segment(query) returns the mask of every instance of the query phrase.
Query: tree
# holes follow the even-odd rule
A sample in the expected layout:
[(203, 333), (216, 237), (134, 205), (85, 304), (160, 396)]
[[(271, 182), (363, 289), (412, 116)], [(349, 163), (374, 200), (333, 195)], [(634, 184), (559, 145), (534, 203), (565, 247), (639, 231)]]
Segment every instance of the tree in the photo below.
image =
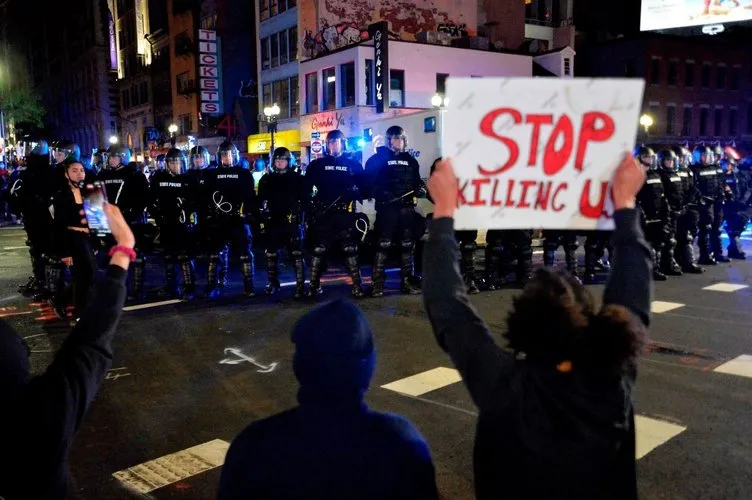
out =
[(4, 114), (4, 118), (6, 122), (23, 123), (21, 122), (32, 124), (41, 127), (45, 111), (39, 102), (39, 97), (30, 88), (0, 88), (0, 109)]

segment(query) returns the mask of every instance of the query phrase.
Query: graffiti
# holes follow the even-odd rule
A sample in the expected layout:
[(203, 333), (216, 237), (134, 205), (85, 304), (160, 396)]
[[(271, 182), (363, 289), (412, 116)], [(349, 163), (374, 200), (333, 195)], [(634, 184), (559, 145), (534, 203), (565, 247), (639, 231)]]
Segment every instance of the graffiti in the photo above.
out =
[(466, 24), (459, 24), (459, 25), (451, 23), (442, 23), (437, 26), (437, 31), (441, 33), (445, 33), (453, 37), (467, 37), (469, 32), (468, 31)]
[(277, 367), (278, 363), (276, 362), (272, 362), (267, 366), (260, 363), (250, 356), (246, 355), (238, 348), (224, 348), (224, 354), (226, 355), (231, 354), (238, 357), (234, 358), (225, 358), (218, 362), (220, 364), (237, 365), (246, 362), (251, 364), (257, 368), (257, 373), (270, 373)]
[(240, 88), (238, 92), (238, 96), (242, 98), (252, 98), (257, 97), (257, 87), (255, 81), (251, 79), (247, 81), (243, 80), (240, 83)]
[(120, 378), (126, 377), (131, 375), (131, 373), (127, 372), (128, 368), (126, 367), (122, 367), (120, 368), (115, 368), (108, 371), (105, 376), (105, 380), (116, 380)]
[(341, 23), (334, 25), (330, 25), (325, 20), (323, 26), (317, 33), (313, 34), (310, 30), (306, 30), (303, 45), (305, 57), (311, 58), (320, 56), (343, 47), (369, 39), (367, 30), (362, 30), (354, 23)]

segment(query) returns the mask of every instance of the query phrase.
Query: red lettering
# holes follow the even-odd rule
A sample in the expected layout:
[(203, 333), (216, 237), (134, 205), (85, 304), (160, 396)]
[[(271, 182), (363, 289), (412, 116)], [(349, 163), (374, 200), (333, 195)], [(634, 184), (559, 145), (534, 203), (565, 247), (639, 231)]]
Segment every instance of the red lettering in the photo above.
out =
[(480, 130), (482, 134), (495, 139), (503, 143), (509, 150), (510, 156), (507, 162), (496, 170), (487, 170), (480, 166), (478, 167), (479, 171), (482, 175), (490, 176), (497, 175), (506, 171), (513, 167), (519, 157), (519, 148), (515, 141), (509, 138), (496, 133), (493, 128), (494, 124), (498, 117), (505, 114), (510, 114), (516, 125), (522, 123), (522, 116), (520, 112), (511, 108), (500, 108), (490, 112), (484, 116), (480, 124)]
[[(544, 163), (543, 167), (544, 173), (548, 176), (554, 176), (565, 166), (572, 152), (574, 140), (573, 135), (574, 133), (572, 121), (568, 116), (563, 115), (558, 121), (554, 130), (547, 143), (544, 155)], [(564, 136), (564, 142), (560, 149), (556, 151), (556, 144), (560, 135)]]
[(481, 188), (485, 185), (490, 184), (491, 180), (487, 178), (477, 179), (472, 180), (472, 183), (475, 188), (475, 193), (474, 200), (468, 205), (473, 206), (481, 206), (487, 203), (481, 199)]
[(526, 200), (529, 188), (536, 185), (537, 181), (525, 180), (521, 181), (522, 187), (522, 192), (519, 204), (518, 203), (517, 208), (529, 208), (530, 204)]
[(496, 196), (498, 191), (499, 183), (499, 179), (495, 179), (494, 181), (494, 185), (491, 200), (491, 206), (501, 206), (502, 202), (501, 201), (496, 199)]
[(546, 182), (542, 182), (540, 183), (534, 207), (537, 210), (541, 210), (545, 211), (548, 207), (548, 203), (551, 193), (552, 188), (552, 184), (551, 180)]
[(565, 192), (569, 185), (565, 182), (556, 187), (553, 196), (551, 204), (552, 210), (555, 212), (559, 212), (564, 209), (564, 204), (557, 204), (557, 198), (559, 194), (563, 189)]
[(458, 207), (463, 205), (467, 205), (468, 204), (464, 194), (464, 192), (467, 187), (470, 181), (466, 181), (461, 185), (458, 190)]
[(542, 115), (534, 114), (532, 115), (528, 115), (526, 122), (528, 124), (533, 124), (532, 138), (529, 158), (528, 162), (528, 166), (534, 166), (537, 162), (540, 132), (541, 125), (551, 125), (553, 122), (553, 115)]
[[(589, 112), (584, 115), (577, 148), (575, 163), (575, 167), (578, 171), (582, 171), (584, 158), (586, 153), (589, 142), (602, 142), (607, 140), (613, 136), (615, 129), (614, 120), (608, 115), (601, 112)], [(598, 122), (602, 123), (602, 127), (597, 128)]]
[(512, 194), (514, 186), (514, 181), (515, 180), (512, 179), (508, 180), (508, 187), (505, 205), (505, 207), (512, 207), (516, 204), (515, 203), (512, 199)]
[(604, 206), (608, 190), (609, 182), (601, 181), (600, 198), (596, 205), (590, 204), (590, 193), (592, 180), (588, 179), (584, 185), (580, 200), (580, 213), (585, 217), (591, 219), (597, 219), (604, 215), (605, 215)]

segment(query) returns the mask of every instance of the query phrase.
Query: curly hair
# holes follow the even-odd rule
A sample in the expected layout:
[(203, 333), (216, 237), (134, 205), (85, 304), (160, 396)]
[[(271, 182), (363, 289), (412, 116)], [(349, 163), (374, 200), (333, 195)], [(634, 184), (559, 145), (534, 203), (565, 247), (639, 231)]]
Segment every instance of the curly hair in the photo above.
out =
[(622, 306), (608, 305), (597, 311), (593, 296), (571, 275), (555, 272), (549, 269), (540, 269), (526, 286), (521, 296), (514, 299), (512, 311), (508, 314), (506, 338), (511, 349), (518, 353), (524, 353), (529, 361), (553, 366), (564, 361), (571, 361), (575, 370), (597, 373), (625, 373), (638, 357), (646, 341), (646, 329), (633, 314)]

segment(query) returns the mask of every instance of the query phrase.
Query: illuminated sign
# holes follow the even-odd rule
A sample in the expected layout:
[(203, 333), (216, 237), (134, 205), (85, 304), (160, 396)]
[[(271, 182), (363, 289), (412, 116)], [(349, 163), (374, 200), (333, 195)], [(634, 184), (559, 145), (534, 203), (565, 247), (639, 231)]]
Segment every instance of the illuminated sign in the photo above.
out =
[(221, 76), (219, 52), (219, 41), (215, 31), (199, 29), (199, 71), (201, 112), (205, 114), (222, 114), (221, 89)]
[(703, 33), (712, 35), (720, 33), (724, 30), (722, 23), (752, 21), (752, 10), (747, 2), (727, 1), (702, 1), (668, 0), (642, 0), (640, 26), (641, 31), (663, 30), (696, 26), (704, 26)]
[(388, 105), (388, 98), (390, 86), (388, 56), (388, 24), (385, 20), (369, 26), (369, 31), (374, 42), (374, 61), (375, 83), (375, 101), (377, 113), (384, 113)]
[(111, 69), (118, 69), (118, 59), (116, 39), (114, 17), (113, 19), (112, 11), (108, 9), (108, 18), (110, 58)]

